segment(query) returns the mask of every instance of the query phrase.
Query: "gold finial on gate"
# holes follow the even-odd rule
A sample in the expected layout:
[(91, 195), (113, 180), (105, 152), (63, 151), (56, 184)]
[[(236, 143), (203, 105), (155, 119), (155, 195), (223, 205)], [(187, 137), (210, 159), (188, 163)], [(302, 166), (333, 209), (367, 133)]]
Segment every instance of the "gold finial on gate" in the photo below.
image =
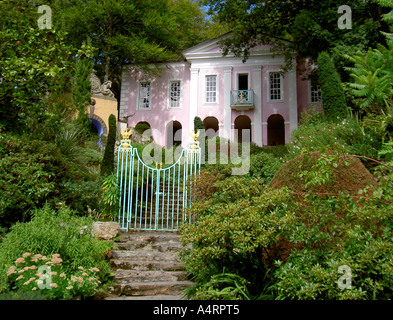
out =
[(199, 129), (198, 132), (196, 132), (193, 130), (191, 130), (189, 135), (190, 135), (191, 138), (192, 136), (192, 141), (195, 142), (196, 142), (198, 137), (199, 137), (200, 133)]
[(162, 165), (163, 166), (161, 162), (160, 164), (160, 169), (162, 169)]
[(124, 147), (129, 147), (131, 143), (130, 137), (132, 134), (132, 130), (131, 128), (127, 128), (124, 131), (122, 127), (121, 132), (122, 137), (121, 144)]
[(197, 149), (199, 144), (198, 140), (199, 134), (200, 136), (200, 131), (196, 132), (193, 129), (189, 134), (192, 139), (192, 141), (189, 146), (191, 150), (192, 149)]
[(126, 128), (125, 132), (122, 128), (121, 131), (121, 133), (124, 140), (129, 140), (129, 139), (132, 134), (132, 128)]

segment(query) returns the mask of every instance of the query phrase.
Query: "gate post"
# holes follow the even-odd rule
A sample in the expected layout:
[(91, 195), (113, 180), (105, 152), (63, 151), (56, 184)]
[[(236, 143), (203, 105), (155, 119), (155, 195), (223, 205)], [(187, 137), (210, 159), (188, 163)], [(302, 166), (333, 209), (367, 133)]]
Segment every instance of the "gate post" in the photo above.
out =
[[(122, 128), (121, 133), (123, 138), (120, 142), (120, 146), (118, 147), (117, 162), (117, 183), (119, 187), (119, 206), (118, 221), (122, 229), (128, 230), (128, 212), (125, 212), (125, 210), (128, 205), (126, 206), (126, 201), (129, 201), (127, 194), (127, 190), (129, 187), (126, 180), (132, 180), (131, 173), (131, 166), (128, 166), (128, 156), (130, 156), (132, 162), (133, 160), (133, 155), (131, 142), (130, 137), (132, 133), (132, 129), (127, 129), (124, 132)], [(130, 169), (127, 177), (127, 168), (130, 167)]]

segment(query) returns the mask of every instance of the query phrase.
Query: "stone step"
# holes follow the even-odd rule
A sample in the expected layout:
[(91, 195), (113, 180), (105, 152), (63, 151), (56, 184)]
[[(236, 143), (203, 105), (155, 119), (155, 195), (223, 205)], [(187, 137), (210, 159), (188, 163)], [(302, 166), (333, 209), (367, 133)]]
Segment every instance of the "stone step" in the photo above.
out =
[(120, 242), (130, 241), (145, 242), (161, 242), (165, 241), (172, 242), (178, 242), (180, 238), (180, 236), (178, 232), (166, 231), (131, 231), (127, 232), (121, 232), (119, 239)]
[(111, 259), (111, 267), (114, 269), (137, 270), (142, 271), (153, 270), (176, 271), (184, 271), (185, 269), (184, 265), (180, 262), (170, 261), (143, 261), (132, 259)]
[(112, 255), (113, 259), (132, 259), (138, 261), (165, 261), (180, 262), (177, 252), (173, 252), (169, 251), (165, 252), (161, 252), (150, 250), (112, 250)]
[(192, 281), (172, 281), (168, 282), (134, 282), (126, 284), (119, 284), (117, 283), (109, 287), (110, 291), (114, 294), (118, 295), (135, 296), (142, 296), (165, 295), (181, 295), (184, 289), (193, 285)]
[(194, 284), (188, 280), (188, 274), (184, 266), (181, 262), (178, 254), (182, 246), (178, 232), (168, 231), (132, 231), (126, 232), (122, 231), (112, 250), (111, 266), (114, 271), (114, 284), (109, 287), (111, 294), (107, 299), (110, 300), (118, 299), (125, 300), (154, 300), (159, 299), (178, 300), (184, 298), (182, 294), (183, 290), (188, 287)]
[(114, 244), (114, 249), (117, 250), (136, 250), (140, 249), (147, 250), (156, 250), (159, 252), (163, 252), (167, 251), (178, 252), (182, 247), (181, 243), (177, 242), (172, 243), (168, 242), (139, 242), (135, 241), (133, 242), (129, 241), (127, 242), (119, 242)]
[(115, 271), (114, 281), (119, 284), (125, 284), (133, 282), (159, 282), (184, 281), (188, 280), (188, 276), (187, 272), (183, 271), (174, 271), (152, 270), (145, 271), (143, 270), (129, 270), (119, 269)]

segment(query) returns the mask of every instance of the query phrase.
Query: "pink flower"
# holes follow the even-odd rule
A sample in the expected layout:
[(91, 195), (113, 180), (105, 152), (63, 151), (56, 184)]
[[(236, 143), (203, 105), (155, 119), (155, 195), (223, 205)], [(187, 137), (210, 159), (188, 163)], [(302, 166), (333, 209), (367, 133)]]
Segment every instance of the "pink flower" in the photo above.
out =
[(27, 252), (23, 254), (22, 257), (27, 257), (31, 255), (31, 253)]
[(18, 258), (15, 262), (15, 264), (24, 263), (25, 262), (24, 258)]
[(79, 266), (78, 269), (83, 271), (85, 269), (81, 266)]
[(53, 271), (49, 274), (56, 276), (57, 274), (57, 272)]
[(60, 256), (60, 254), (54, 254), (53, 253), (52, 258), (59, 258)]
[(66, 277), (66, 274), (65, 273), (61, 273), (59, 276), (62, 278)]
[(59, 258), (54, 258), (50, 261), (54, 264), (60, 264), (63, 260)]
[(11, 275), (11, 274), (15, 273), (16, 267), (15, 266), (11, 266), (8, 270), (7, 272), (7, 276)]
[(23, 278), (23, 275), (20, 275), (20, 276), (16, 278), (16, 282), (17, 281)]
[(50, 286), (52, 288), (56, 288), (59, 286), (55, 283), (51, 283)]
[(91, 272), (97, 272), (101, 271), (97, 268), (96, 267), (89, 269)]

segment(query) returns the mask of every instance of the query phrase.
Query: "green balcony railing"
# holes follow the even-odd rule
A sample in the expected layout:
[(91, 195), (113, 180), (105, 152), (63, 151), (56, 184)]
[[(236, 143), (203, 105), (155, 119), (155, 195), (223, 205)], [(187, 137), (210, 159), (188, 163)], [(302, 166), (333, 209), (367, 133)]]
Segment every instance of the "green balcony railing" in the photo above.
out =
[(230, 99), (231, 106), (241, 106), (246, 105), (250, 106), (250, 105), (254, 106), (254, 91), (252, 90), (231, 90), (231, 101)]

